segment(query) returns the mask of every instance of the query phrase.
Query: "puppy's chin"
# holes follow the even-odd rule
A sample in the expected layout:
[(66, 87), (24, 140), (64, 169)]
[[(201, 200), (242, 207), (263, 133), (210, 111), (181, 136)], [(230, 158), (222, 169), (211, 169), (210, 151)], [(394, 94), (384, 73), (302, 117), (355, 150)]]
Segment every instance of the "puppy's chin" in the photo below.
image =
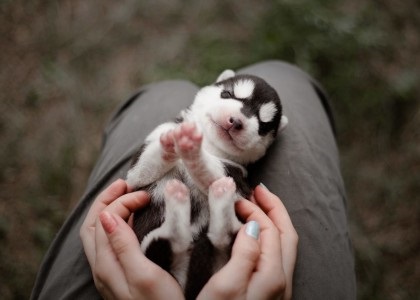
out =
[(244, 165), (255, 162), (262, 157), (265, 153), (268, 147), (271, 143), (272, 139), (268, 140), (264, 137), (254, 144), (248, 145), (244, 148), (239, 148), (235, 141), (227, 136), (226, 137), (227, 133), (222, 134), (218, 133), (213, 130), (212, 133), (207, 133), (205, 140), (205, 146), (209, 151), (215, 155), (225, 159), (231, 160), (237, 163)]
[(217, 156), (228, 159), (232, 159), (235, 157), (239, 157), (243, 154), (243, 150), (237, 147), (227, 132), (223, 130), (216, 127), (210, 126), (206, 126), (204, 134), (204, 141), (205, 145), (204, 146), (208, 151)]
[(215, 144), (225, 152), (226, 152), (232, 155), (242, 155), (242, 154), (244, 150), (238, 144), (236, 140), (236, 136), (235, 135), (219, 126), (215, 125), (216, 126), (212, 126), (210, 136), (214, 144)]

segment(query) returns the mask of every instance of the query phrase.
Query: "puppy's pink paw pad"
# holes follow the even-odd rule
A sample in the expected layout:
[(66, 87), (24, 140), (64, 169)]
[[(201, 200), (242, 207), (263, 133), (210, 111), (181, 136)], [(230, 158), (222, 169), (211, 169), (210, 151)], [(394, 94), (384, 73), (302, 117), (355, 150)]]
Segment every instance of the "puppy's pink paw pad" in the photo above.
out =
[(166, 184), (165, 191), (165, 197), (168, 199), (174, 199), (177, 201), (181, 202), (185, 202), (189, 200), (189, 189), (181, 182), (175, 179), (170, 181)]
[[(194, 123), (182, 123), (174, 132), (174, 138), (180, 151), (184, 153), (193, 151), (194, 152), (198, 151), (200, 148), (203, 136), (200, 131)], [(190, 154), (192, 153), (187, 153)]]
[(236, 190), (236, 185), (234, 181), (231, 177), (224, 177), (219, 179), (212, 183), (210, 187), (210, 192), (213, 196), (218, 198), (223, 196), (226, 195), (233, 195), (233, 194)]
[(163, 151), (162, 156), (163, 159), (167, 161), (171, 161), (176, 160), (177, 156), (175, 149), (174, 133), (173, 130), (163, 133), (160, 137), (160, 143)]
[(173, 152), (174, 150), (174, 139), (173, 132), (172, 130), (162, 134), (160, 137), (160, 142), (162, 146), (166, 151), (170, 151)]

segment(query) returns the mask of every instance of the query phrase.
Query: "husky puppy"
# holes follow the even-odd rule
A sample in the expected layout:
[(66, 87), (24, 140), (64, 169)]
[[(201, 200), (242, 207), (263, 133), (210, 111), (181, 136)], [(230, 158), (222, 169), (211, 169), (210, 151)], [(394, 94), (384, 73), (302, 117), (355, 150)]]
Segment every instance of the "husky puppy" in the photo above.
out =
[(247, 173), (246, 166), (262, 157), (277, 135), (286, 125), (288, 121), (282, 114), (282, 107), (277, 92), (261, 78), (249, 75), (237, 75), (231, 70), (226, 70), (218, 78), (215, 84), (200, 89), (190, 107), (182, 111), (175, 121), (162, 124), (155, 129), (146, 139), (127, 174), (127, 184), (134, 189), (143, 189), (149, 192), (151, 199), (151, 204), (134, 215), (134, 230), (147, 257), (172, 274), (183, 288), (186, 298), (191, 299), (196, 297), (209, 278), (228, 261), (233, 240), (241, 225), (235, 214), (234, 202), (242, 197), (249, 198), (251, 191), (246, 180)]

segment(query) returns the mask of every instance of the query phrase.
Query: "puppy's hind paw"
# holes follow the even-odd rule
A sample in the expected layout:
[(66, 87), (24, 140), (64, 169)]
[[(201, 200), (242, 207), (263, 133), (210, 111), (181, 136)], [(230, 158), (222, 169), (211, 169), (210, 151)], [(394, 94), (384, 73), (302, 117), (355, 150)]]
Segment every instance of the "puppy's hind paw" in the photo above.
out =
[(178, 180), (174, 179), (167, 182), (164, 193), (166, 202), (175, 202), (178, 204), (182, 204), (188, 202), (189, 202), (189, 189), (181, 182)]
[(223, 177), (219, 179), (212, 183), (209, 189), (209, 198), (213, 201), (222, 201), (224, 200), (231, 201), (236, 190), (236, 185), (234, 181), (231, 177)]
[(145, 254), (146, 250), (152, 242), (160, 239), (164, 239), (169, 241), (171, 245), (171, 250), (176, 254), (183, 253), (189, 248), (192, 241), (192, 235), (190, 227), (190, 201), (189, 190), (184, 184), (177, 180), (174, 179), (167, 182), (164, 192), (165, 210), (165, 216), (164, 221), (161, 226), (151, 231), (144, 239), (141, 244), (141, 248)]
[(236, 192), (236, 185), (233, 179), (229, 177), (224, 177), (217, 180), (210, 186), (209, 191), (210, 222), (208, 232), (208, 237), (216, 248), (223, 249), (231, 244), (231, 236), (239, 229), (241, 225), (236, 216), (234, 202), (239, 198)]
[(190, 225), (190, 221), (191, 209), (189, 189), (181, 182), (175, 179), (169, 181), (166, 185), (164, 193), (166, 209), (165, 210), (165, 220), (162, 226), (171, 242), (172, 250), (176, 253), (180, 253), (188, 249), (192, 240), (192, 235)]

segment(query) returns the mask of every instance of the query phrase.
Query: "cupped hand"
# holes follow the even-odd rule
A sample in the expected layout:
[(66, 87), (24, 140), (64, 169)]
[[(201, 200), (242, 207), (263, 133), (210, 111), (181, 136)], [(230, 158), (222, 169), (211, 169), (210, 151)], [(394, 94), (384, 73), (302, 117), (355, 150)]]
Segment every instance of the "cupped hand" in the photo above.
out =
[(145, 192), (137, 192), (127, 193), (128, 188), (126, 183), (122, 180), (117, 180), (102, 192), (96, 199), (92, 205), (80, 230), (80, 234), (85, 252), (89, 263), (91, 267), (95, 285), (102, 296), (107, 299), (184, 299), (182, 291), (179, 285), (171, 275), (146, 258), (140, 248), (137, 237), (127, 222), (134, 211), (147, 205), (149, 200)]
[(232, 256), (227, 264), (209, 280), (199, 295), (198, 299), (291, 299), (292, 291), (292, 281), (297, 252), (298, 237), (287, 212), (279, 198), (270, 192), (265, 187), (259, 186), (254, 191), (255, 204), (249, 201), (243, 200), (237, 202), (236, 211), (247, 223), (241, 228), (233, 245)]
[[(143, 192), (128, 193), (125, 181), (119, 180), (112, 184), (100, 194), (92, 205), (81, 228), (80, 233), (87, 258), (91, 267), (96, 287), (103, 297), (110, 299), (180, 299), (184, 298), (180, 286), (171, 275), (146, 258), (140, 249), (137, 238), (127, 222), (134, 211), (148, 204), (148, 195)], [(231, 258), (227, 264), (209, 280), (199, 295), (200, 299), (268, 299), (275, 298), (290, 299), (293, 273), (296, 257), (298, 237), (285, 208), (279, 199), (263, 187), (256, 187), (254, 195), (256, 204), (244, 200), (237, 202), (236, 209), (238, 214), (248, 222), (239, 232), (234, 244)]]

